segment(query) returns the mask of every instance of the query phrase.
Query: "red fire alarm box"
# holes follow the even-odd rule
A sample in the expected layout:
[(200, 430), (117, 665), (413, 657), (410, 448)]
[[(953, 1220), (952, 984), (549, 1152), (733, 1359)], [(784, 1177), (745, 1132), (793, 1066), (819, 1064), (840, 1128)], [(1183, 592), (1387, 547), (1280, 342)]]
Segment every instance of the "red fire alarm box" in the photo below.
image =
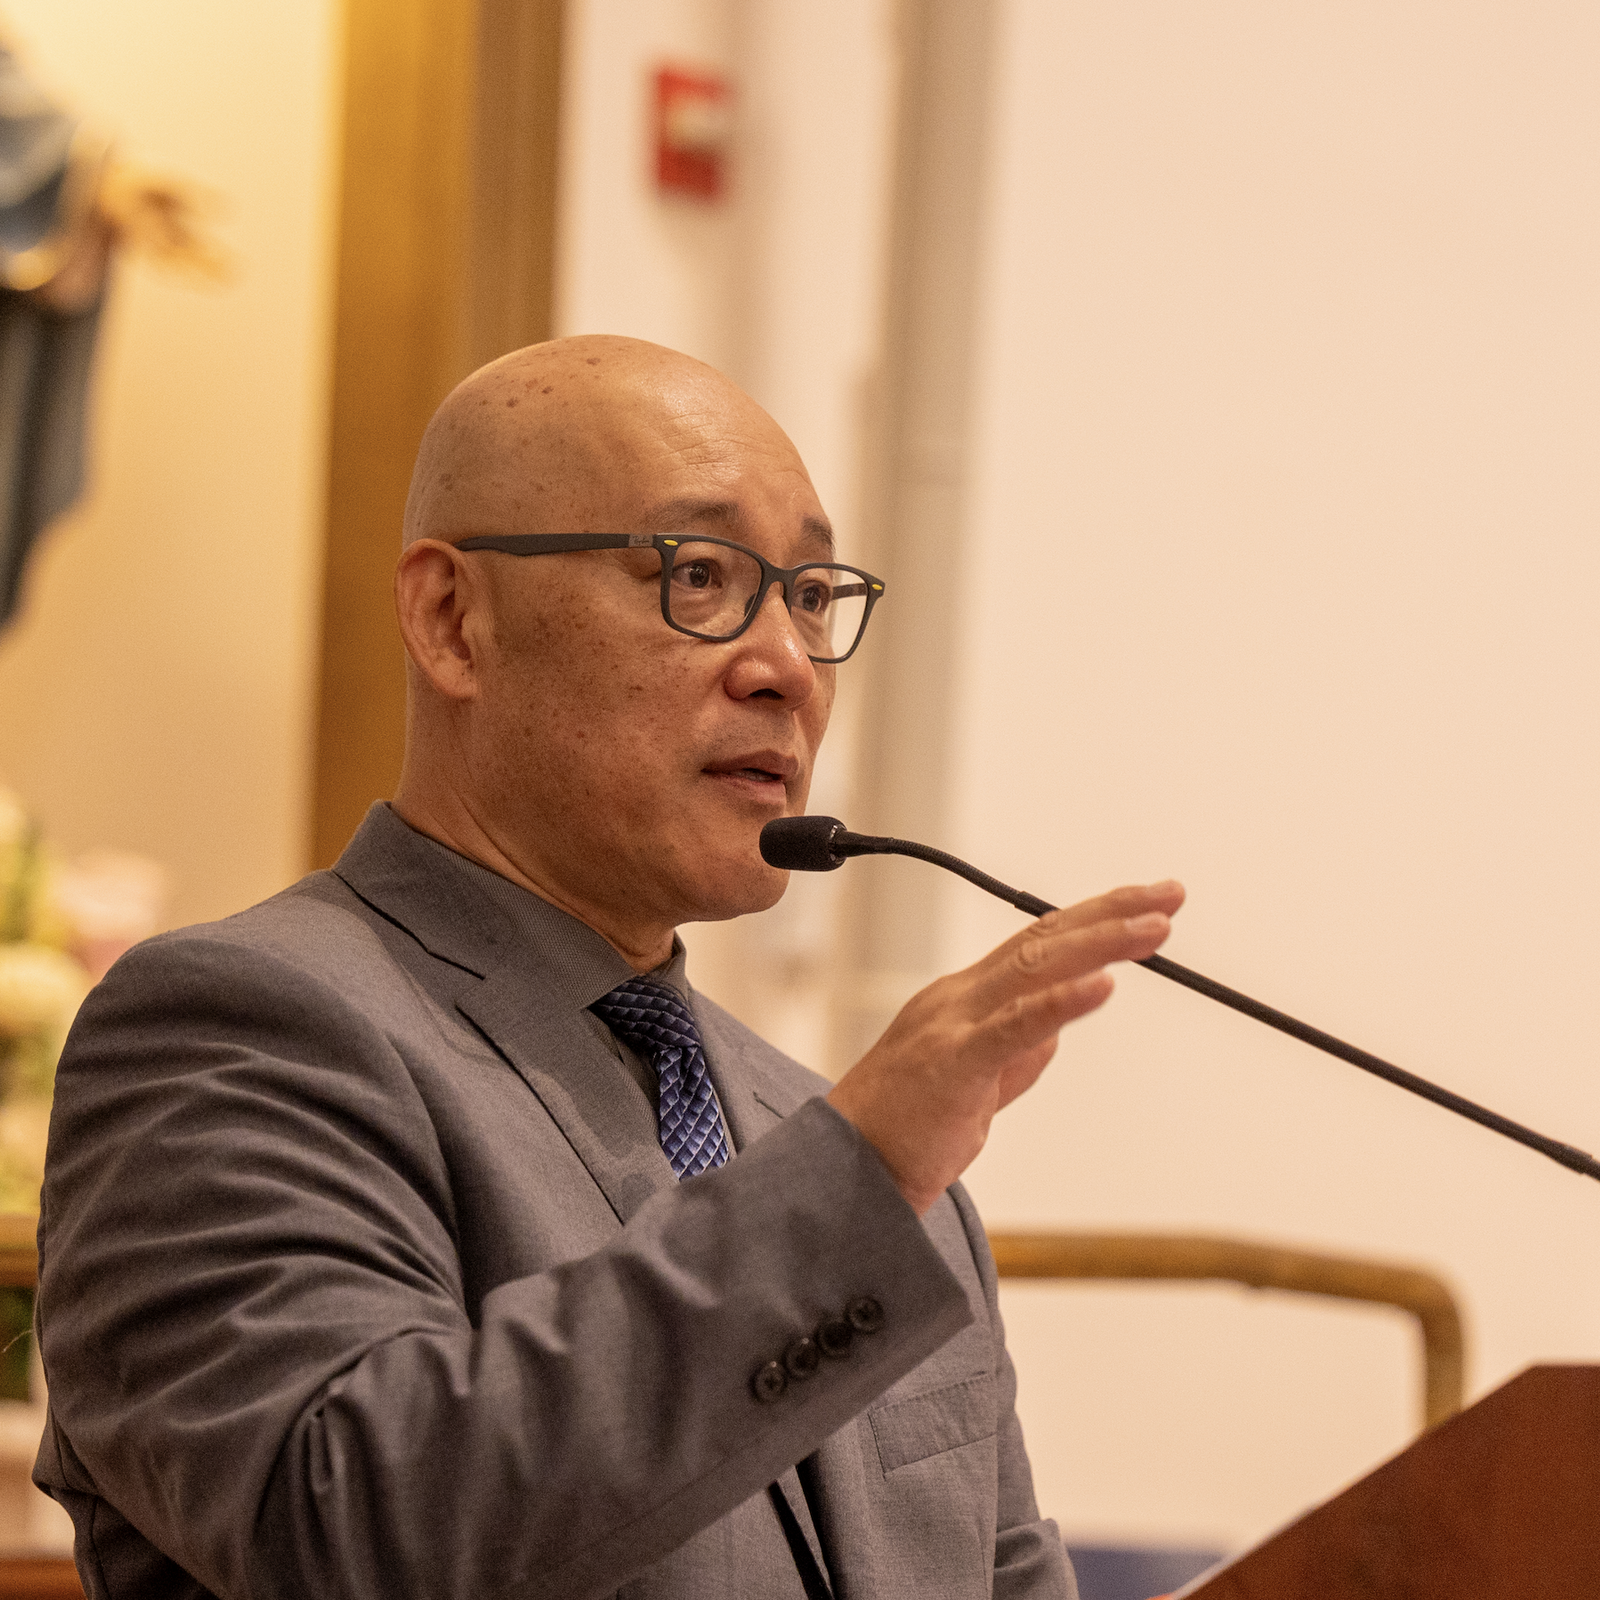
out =
[(717, 200), (725, 193), (732, 108), (732, 89), (725, 76), (664, 66), (655, 73), (655, 127), (657, 188), (663, 193), (688, 195), (703, 200)]

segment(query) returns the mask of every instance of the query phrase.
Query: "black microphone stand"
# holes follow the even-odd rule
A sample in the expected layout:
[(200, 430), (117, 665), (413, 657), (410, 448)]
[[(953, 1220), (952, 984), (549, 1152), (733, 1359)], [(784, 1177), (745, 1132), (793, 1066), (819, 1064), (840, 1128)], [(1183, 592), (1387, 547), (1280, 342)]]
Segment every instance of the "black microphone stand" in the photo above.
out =
[[(1136, 964), (1372, 1074), (1542, 1154), (1573, 1171), (1600, 1180), (1600, 1162), (1586, 1152), (1539, 1133), (1474, 1102), (1162, 956), (1152, 955)], [(1013, 888), (946, 852), (908, 840), (851, 833), (834, 817), (781, 818), (762, 829), (761, 852), (770, 865), (800, 870), (832, 870), (858, 855), (900, 855), (929, 862), (953, 873), (1035, 918), (1059, 908), (1036, 896)]]

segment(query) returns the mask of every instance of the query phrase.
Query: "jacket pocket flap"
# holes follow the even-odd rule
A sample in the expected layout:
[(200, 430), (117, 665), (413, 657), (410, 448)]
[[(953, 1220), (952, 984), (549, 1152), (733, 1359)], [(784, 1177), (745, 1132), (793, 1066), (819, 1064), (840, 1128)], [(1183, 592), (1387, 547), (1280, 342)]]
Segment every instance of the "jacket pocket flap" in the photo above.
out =
[(869, 1411), (869, 1416), (884, 1476), (898, 1468), (994, 1435), (997, 1429), (993, 1375), (984, 1374)]

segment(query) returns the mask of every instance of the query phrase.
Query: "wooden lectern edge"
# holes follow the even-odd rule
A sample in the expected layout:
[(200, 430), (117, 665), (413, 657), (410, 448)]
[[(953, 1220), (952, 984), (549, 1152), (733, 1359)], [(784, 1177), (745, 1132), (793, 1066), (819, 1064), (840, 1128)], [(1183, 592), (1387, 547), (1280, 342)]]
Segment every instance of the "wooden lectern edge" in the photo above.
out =
[(1454, 1298), (1444, 1281), (1424, 1269), (1222, 1237), (1193, 1235), (995, 1232), (988, 1235), (999, 1275), (1015, 1279), (1216, 1281), (1393, 1306), (1416, 1318), (1423, 1349), (1422, 1427), (1432, 1427), (1460, 1410), (1465, 1386), (1465, 1351), (1461, 1317)]
[(1600, 1595), (1600, 1366), (1541, 1364), (1523, 1370), (1438, 1428), (1429, 1431), (1352, 1484), (1224, 1564), (1179, 1589), (1166, 1600), (1481, 1600), (1556, 1600), (1560, 1597)]

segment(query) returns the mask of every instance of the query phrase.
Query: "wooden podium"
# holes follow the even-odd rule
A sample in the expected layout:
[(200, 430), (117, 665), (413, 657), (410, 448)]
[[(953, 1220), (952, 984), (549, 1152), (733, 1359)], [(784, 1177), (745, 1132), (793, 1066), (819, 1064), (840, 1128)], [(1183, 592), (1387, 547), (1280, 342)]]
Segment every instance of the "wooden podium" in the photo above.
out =
[(1600, 1598), (1600, 1366), (1532, 1367), (1470, 1408), (1422, 1435), (1400, 1455), (1232, 1563), (1179, 1591), (1173, 1600), (1582, 1600)]

